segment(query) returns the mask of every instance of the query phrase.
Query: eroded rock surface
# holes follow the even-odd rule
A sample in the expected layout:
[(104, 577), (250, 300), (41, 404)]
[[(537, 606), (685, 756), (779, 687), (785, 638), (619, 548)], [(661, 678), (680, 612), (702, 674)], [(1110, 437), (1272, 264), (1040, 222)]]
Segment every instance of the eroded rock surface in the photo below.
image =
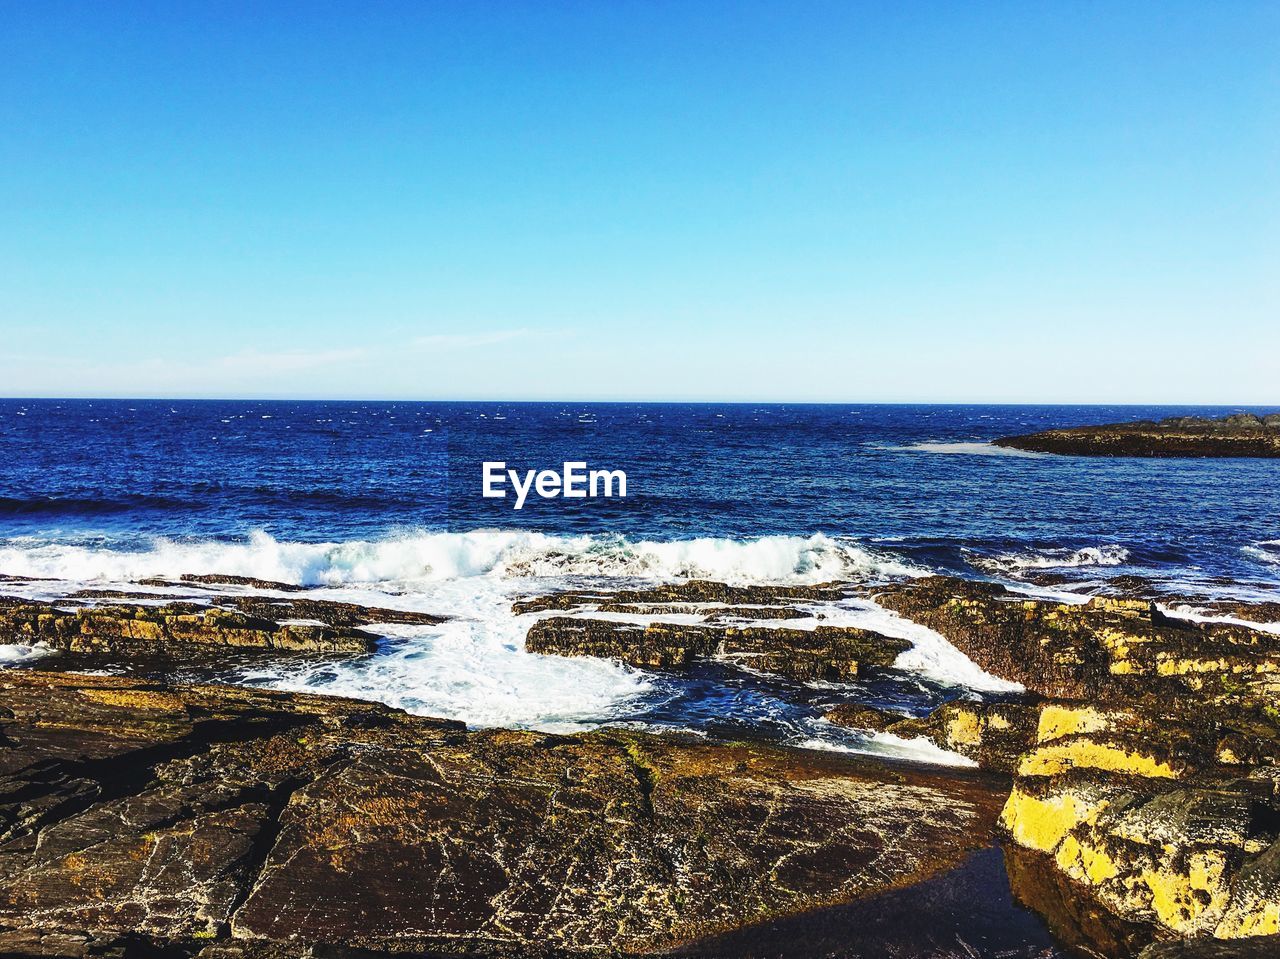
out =
[(41, 644), (61, 651), (129, 656), (181, 653), (183, 647), (234, 647), (283, 652), (327, 653), (361, 653), (371, 651), (377, 643), (372, 634), (348, 627), (284, 622), (225, 609), (190, 603), (155, 605), (117, 604), (70, 608), (51, 603), (0, 597), (0, 643)]
[(552, 617), (535, 622), (527, 634), (526, 647), (530, 652), (618, 659), (635, 666), (665, 669), (684, 667), (696, 659), (713, 657), (755, 670), (803, 680), (847, 680), (856, 677), (864, 667), (888, 667), (911, 644), (871, 631), (852, 627), (819, 625), (812, 629), (657, 622), (647, 625), (577, 617)]
[[(1016, 776), (1001, 822), (1015, 842), (1034, 853), (1066, 884), (1063, 900), (1096, 903), (1115, 920), (1148, 925), (1166, 935), (1238, 940), (1280, 934), (1280, 716), (1276, 696), (1280, 637), (1241, 626), (1173, 621), (1146, 603), (1106, 598), (1072, 606), (1026, 598), (997, 586), (937, 577), (888, 590), (881, 602), (940, 632), (985, 668), (1024, 683), (1041, 697), (1021, 703), (951, 703), (926, 718), (890, 728), (929, 736), (942, 745)], [(1080, 905), (1071, 921), (1082, 927), (1090, 924), (1088, 907)]]
[(446, 621), (447, 617), (419, 611), (402, 610), (309, 598), (281, 599), (257, 596), (218, 596), (210, 600), (211, 604), (236, 610), (250, 616), (278, 621), (291, 620), (313, 620), (338, 629), (352, 629), (380, 624), (419, 625), (437, 625)]
[(129, 937), (215, 955), (283, 955), (307, 943), (379, 950), (508, 953), (527, 947), (636, 953), (667, 949), (754, 923), (871, 894), (930, 875), (988, 841), (1003, 794), (983, 775), (932, 770), (812, 752), (608, 732), (568, 736), (496, 730), (477, 732), (363, 702), (226, 687), (182, 687), (59, 673), (0, 673), (0, 931), (0, 946), (30, 954)]
[[(306, 590), (306, 586), (252, 577), (227, 574), (193, 574), (189, 573), (179, 576), (178, 583), (209, 586), (241, 586), (254, 589), (293, 592)], [(140, 581), (144, 584), (168, 585), (173, 581), (161, 578)]]
[(659, 585), (651, 588), (596, 592), (568, 591), (523, 599), (512, 605), (516, 614), (582, 608), (592, 608), (604, 611), (624, 610), (637, 605), (670, 608), (676, 604), (713, 604), (743, 607), (790, 607), (797, 602), (830, 601), (837, 600), (848, 594), (849, 584), (831, 583), (808, 586), (735, 585), (703, 580), (691, 580), (685, 582)]
[(1143, 421), (1049, 430), (1031, 434), (1001, 438), (994, 441), (995, 445), (1029, 451), (1084, 456), (1191, 457), (1280, 457), (1280, 414), (1256, 415), (1242, 412), (1218, 419), (1195, 417), (1172, 417), (1157, 422)]
[[(757, 671), (805, 681), (842, 681), (855, 678), (863, 668), (887, 668), (911, 644), (867, 629), (821, 623), (822, 613), (798, 604), (837, 601), (851, 594), (852, 585), (835, 583), (810, 586), (742, 586), (698, 580), (643, 589), (602, 592), (565, 592), (519, 600), (512, 607), (517, 614), (558, 610), (576, 614), (543, 618), (529, 627), (525, 648), (535, 653), (613, 658), (644, 669), (680, 669), (698, 660), (713, 658)], [(601, 613), (654, 617), (651, 623), (605, 618)], [(677, 617), (697, 617), (696, 623), (671, 621)], [(811, 628), (799, 621), (814, 621)]]
[(1203, 696), (1251, 696), (1259, 702), (1273, 701), (1280, 692), (1280, 636), (1231, 623), (1200, 623), (1168, 616), (1148, 601), (1098, 596), (1081, 605), (1034, 599), (997, 584), (934, 576), (887, 588), (877, 595), (877, 602), (937, 631), (987, 671), (1023, 684), (1027, 689), (1046, 696), (1127, 702), (1153, 694), (1171, 694), (1176, 690)]

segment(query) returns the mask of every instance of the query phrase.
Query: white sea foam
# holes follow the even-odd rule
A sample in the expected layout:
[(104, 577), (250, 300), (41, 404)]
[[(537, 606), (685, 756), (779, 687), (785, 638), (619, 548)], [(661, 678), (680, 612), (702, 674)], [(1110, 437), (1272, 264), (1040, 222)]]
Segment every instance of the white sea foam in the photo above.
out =
[(311, 586), (380, 585), (396, 589), (417, 583), (478, 576), (516, 577), (587, 576), (667, 579), (702, 577), (734, 583), (767, 582), (816, 582), (872, 575), (920, 575), (920, 569), (827, 536), (770, 536), (753, 539), (704, 538), (663, 542), (599, 536), (558, 536), (514, 530), (479, 530), (471, 532), (413, 532), (371, 541), (357, 540), (334, 543), (284, 542), (258, 531), (242, 542), (155, 540), (145, 549), (128, 550), (12, 540), (0, 548), (0, 572), (36, 577), (50, 577), (83, 582), (104, 581), (121, 582), (193, 572), (230, 574)]
[(912, 646), (899, 655), (893, 664), (895, 668), (915, 673), (943, 684), (983, 692), (1021, 692), (1024, 687), (986, 672), (937, 632), (905, 618), (869, 600), (847, 599), (837, 606), (824, 608), (826, 624), (856, 626), (910, 642)]
[(855, 745), (819, 737), (793, 743), (801, 748), (883, 756), (937, 765), (972, 768), (978, 765), (975, 761), (958, 753), (943, 749), (924, 737), (904, 738), (883, 731), (869, 735), (864, 742)]
[(1267, 633), (1280, 634), (1280, 622), (1259, 622), (1226, 615), (1215, 615), (1185, 604), (1170, 606), (1162, 604), (1157, 604), (1162, 611), (1172, 617), (1202, 623), (1218, 623), (1241, 626)]
[(482, 624), (464, 624), (426, 642), (410, 643), (368, 659), (243, 672), (240, 679), (282, 690), (314, 692), (380, 702), (415, 714), (455, 719), (472, 725), (538, 729), (551, 732), (570, 732), (590, 728), (624, 713), (625, 707), (651, 688), (642, 675), (610, 661), (537, 656), (494, 640)]
[(1280, 539), (1260, 541), (1242, 548), (1243, 552), (1252, 558), (1268, 565), (1280, 565)]
[[(709, 538), (671, 542), (633, 541), (620, 537), (558, 536), (516, 531), (480, 530), (468, 533), (410, 533), (378, 540), (317, 544), (285, 542), (260, 532), (238, 543), (158, 539), (133, 550), (14, 540), (0, 546), (0, 572), (61, 580), (57, 583), (7, 583), (5, 590), (35, 597), (66, 595), (72, 584), (125, 585), (147, 576), (174, 577), (190, 572), (236, 575), (303, 585), (317, 598), (438, 613), (451, 618), (436, 626), (386, 625), (377, 630), (385, 638), (376, 654), (339, 660), (286, 662), (231, 672), (225, 678), (282, 689), (319, 692), (383, 702), (419, 714), (458, 719), (477, 726), (504, 726), (569, 731), (638, 717), (668, 694), (660, 679), (610, 660), (533, 655), (524, 650), (524, 638), (536, 615), (513, 615), (510, 603), (519, 595), (539, 595), (586, 582), (604, 587), (630, 581), (668, 581), (697, 576), (738, 583), (804, 583), (922, 573), (898, 560), (825, 535), (738, 540)], [(849, 622), (909, 640), (913, 645), (895, 664), (929, 679), (976, 692), (1019, 688), (985, 673), (937, 634), (866, 601), (811, 606), (830, 623)], [(956, 762), (960, 759), (925, 745), (879, 736), (862, 743), (817, 727), (797, 735), (825, 748), (844, 748), (933, 762)], [(0, 646), (0, 661), (42, 653)], [(668, 622), (693, 622), (698, 618), (673, 612), (656, 617)], [(656, 618), (620, 614), (611, 618), (642, 623)], [(788, 625), (812, 627), (815, 619), (788, 621)], [(157, 589), (158, 598), (185, 588)]]
[(1010, 553), (977, 559), (976, 564), (994, 571), (1015, 574), (1028, 570), (1091, 567), (1109, 567), (1121, 565), (1129, 559), (1129, 551), (1116, 543), (1075, 549), (1053, 549), (1040, 552)]
[(998, 446), (988, 442), (975, 442), (925, 441), (897, 447), (881, 447), (884, 449), (956, 455), (974, 455), (1019, 458), (1045, 458), (1046, 454)]
[(0, 664), (12, 665), (37, 658), (47, 654), (51, 651), (43, 647), (18, 644), (0, 644)]
[[(524, 651), (524, 637), (535, 615), (512, 616), (509, 606), (517, 586), (539, 592), (555, 588), (550, 582), (514, 583), (495, 578), (477, 577), (429, 584), (420, 595), (399, 598), (402, 606), (426, 609), (452, 617), (438, 626), (383, 626), (379, 631), (389, 638), (376, 655), (325, 662), (299, 662), (241, 671), (232, 678), (285, 690), (317, 692), (382, 702), (415, 714), (457, 719), (478, 726), (508, 726), (560, 732), (590, 727), (624, 714), (630, 705), (653, 689), (643, 673), (607, 660), (536, 655)], [(358, 587), (323, 591), (323, 597), (345, 601), (369, 600)]]

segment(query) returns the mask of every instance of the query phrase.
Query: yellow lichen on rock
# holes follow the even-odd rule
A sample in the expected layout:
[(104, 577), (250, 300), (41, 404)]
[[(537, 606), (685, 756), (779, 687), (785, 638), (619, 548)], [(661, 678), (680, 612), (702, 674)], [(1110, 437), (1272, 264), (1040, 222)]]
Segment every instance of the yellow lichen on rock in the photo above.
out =
[(83, 689), (80, 693), (84, 698), (105, 705), (155, 711), (179, 711), (184, 708), (182, 700), (175, 695), (163, 692), (135, 689)]
[(967, 709), (960, 709), (948, 724), (946, 734), (949, 742), (954, 745), (969, 746), (977, 746), (981, 744), (983, 739), (983, 724), (982, 719), (975, 711)]
[(1206, 917), (1220, 916), (1225, 909), (1230, 891), (1223, 879), (1226, 863), (1222, 852), (1218, 850), (1203, 850), (1192, 853), (1188, 858), (1186, 871), (1170, 869), (1148, 869), (1141, 873), (1142, 880), (1151, 892), (1151, 907), (1162, 924), (1176, 932), (1187, 933), (1199, 931)]
[(1050, 704), (1045, 706), (1040, 713), (1037, 732), (1037, 741), (1043, 743), (1073, 735), (1084, 734), (1101, 731), (1109, 728), (1110, 723), (1107, 715), (1096, 709), (1088, 706), (1074, 707)]
[(1055, 859), (1058, 865), (1066, 874), (1080, 881), (1094, 886), (1120, 875), (1120, 869), (1114, 861), (1102, 848), (1086, 843), (1082, 843), (1075, 836), (1069, 835), (1060, 843)]
[(1059, 776), (1073, 768), (1090, 768), (1143, 777), (1174, 778), (1178, 775), (1170, 765), (1151, 756), (1109, 744), (1087, 739), (1080, 739), (1040, 747), (1022, 757), (1017, 774), (1025, 776)]
[(1250, 905), (1252, 907), (1244, 907), (1237, 903), (1232, 905), (1223, 919), (1215, 929), (1213, 935), (1220, 939), (1246, 938), (1280, 934), (1280, 899)]
[(1167, 658), (1161, 657), (1156, 667), (1159, 676), (1184, 676), (1202, 673), (1227, 674), (1255, 673), (1264, 674), (1276, 670), (1275, 664), (1265, 661), (1250, 663), (1222, 658), (1214, 659), (1190, 658)]
[(1043, 797), (1034, 796), (1015, 785), (1001, 813), (1001, 822), (1016, 842), (1029, 848), (1048, 853), (1054, 852), (1067, 834), (1074, 828), (1094, 816), (1106, 805), (1105, 801), (1092, 802), (1070, 794), (1060, 794)]

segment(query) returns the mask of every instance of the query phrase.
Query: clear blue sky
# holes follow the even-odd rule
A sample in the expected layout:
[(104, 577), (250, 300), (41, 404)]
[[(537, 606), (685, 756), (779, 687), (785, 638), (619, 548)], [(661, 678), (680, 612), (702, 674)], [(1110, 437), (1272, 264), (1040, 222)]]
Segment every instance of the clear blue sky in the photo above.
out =
[(687, 2), (125, 3), (0, 0), (0, 395), (1280, 403), (1280, 3), (1027, 3)]

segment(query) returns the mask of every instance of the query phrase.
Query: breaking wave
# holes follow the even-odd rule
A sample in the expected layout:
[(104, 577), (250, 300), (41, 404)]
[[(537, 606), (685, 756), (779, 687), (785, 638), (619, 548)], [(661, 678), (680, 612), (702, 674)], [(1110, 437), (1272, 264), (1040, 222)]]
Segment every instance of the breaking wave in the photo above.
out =
[(816, 737), (793, 744), (802, 748), (876, 755), (935, 765), (965, 768), (977, 768), (977, 762), (956, 752), (943, 749), (924, 737), (905, 738), (886, 732), (871, 733), (861, 745), (850, 745), (831, 739)]
[[(231, 667), (217, 676), (220, 681), (378, 701), (414, 713), (462, 720), (468, 724), (572, 732), (614, 722), (659, 721), (650, 714), (670, 710), (664, 727), (699, 730), (723, 723), (784, 732), (785, 742), (934, 763), (965, 763), (961, 758), (919, 742), (850, 733), (811, 716), (803, 692), (760, 693), (768, 708), (725, 699), (722, 687), (706, 690), (702, 679), (654, 675), (607, 659), (548, 656), (527, 652), (524, 639), (537, 613), (514, 615), (511, 604), (516, 595), (560, 589), (584, 579), (667, 581), (695, 577), (735, 583), (808, 583), (921, 575), (924, 570), (846, 539), (822, 535), (652, 541), (613, 536), (577, 536), (485, 529), (459, 533), (411, 531), (378, 539), (325, 543), (289, 542), (259, 531), (240, 541), (152, 539), (124, 544), (15, 539), (0, 542), (0, 573), (58, 581), (9, 584), (22, 595), (53, 598), (67, 594), (68, 583), (132, 583), (152, 577), (176, 578), (185, 573), (218, 573), (317, 588), (327, 600), (414, 608), (445, 616), (439, 625), (380, 625), (378, 649), (369, 655), (337, 659), (301, 659)], [(908, 640), (912, 645), (894, 664), (903, 675), (919, 678), (921, 703), (938, 696), (998, 694), (1019, 688), (982, 671), (939, 635), (865, 600), (850, 599), (807, 609), (810, 622), (857, 625)], [(16, 665), (47, 650), (0, 646), (0, 665)], [(678, 693), (692, 704), (663, 706)], [(930, 682), (950, 692), (925, 691)]]
[(1243, 552), (1252, 558), (1265, 564), (1280, 566), (1280, 539), (1275, 540), (1265, 540), (1243, 547)]
[(49, 650), (40, 647), (21, 644), (0, 644), (0, 665), (13, 665), (34, 659), (48, 654)]
[(1047, 455), (1008, 447), (1000, 447), (988, 442), (969, 441), (965, 442), (957, 442), (928, 440), (898, 447), (881, 447), (881, 449), (932, 453), (948, 455), (968, 455), (1040, 459)]
[(737, 583), (766, 582), (815, 582), (866, 577), (919, 575), (924, 571), (846, 541), (819, 534), (808, 536), (768, 536), (751, 539), (709, 538), (668, 541), (631, 540), (618, 536), (565, 536), (522, 531), (488, 529), (468, 532), (412, 532), (380, 539), (324, 543), (283, 542), (260, 530), (241, 542), (155, 539), (139, 549), (12, 540), (0, 547), (0, 573), (83, 581), (126, 581), (196, 572), (246, 576), (307, 586), (398, 585), (473, 577), (618, 577), (664, 579), (708, 578)]
[(1029, 570), (1092, 567), (1110, 567), (1122, 565), (1129, 560), (1129, 551), (1117, 543), (1076, 549), (1050, 549), (1039, 552), (1009, 553), (974, 560), (975, 565), (993, 572), (1016, 575)]

